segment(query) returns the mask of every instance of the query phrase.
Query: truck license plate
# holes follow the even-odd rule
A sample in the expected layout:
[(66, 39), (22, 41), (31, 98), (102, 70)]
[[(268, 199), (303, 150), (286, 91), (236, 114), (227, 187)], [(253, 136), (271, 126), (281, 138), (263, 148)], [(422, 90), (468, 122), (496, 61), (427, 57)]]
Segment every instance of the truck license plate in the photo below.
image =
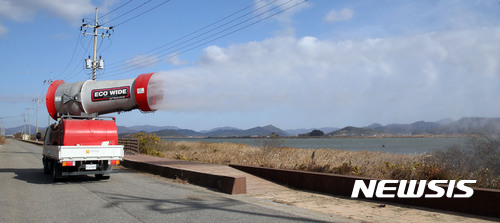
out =
[(88, 170), (96, 170), (97, 168), (97, 164), (86, 164), (85, 169)]

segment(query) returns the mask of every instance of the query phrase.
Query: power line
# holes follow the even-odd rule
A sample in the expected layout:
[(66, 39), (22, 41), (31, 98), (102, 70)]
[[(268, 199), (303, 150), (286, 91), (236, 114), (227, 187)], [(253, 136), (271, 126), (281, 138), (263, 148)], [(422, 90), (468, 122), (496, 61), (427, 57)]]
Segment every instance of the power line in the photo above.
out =
[[(155, 56), (160, 54), (166, 51), (174, 48), (179, 47), (196, 39), (221, 28), (225, 26), (243, 18), (253, 13), (255, 13), (277, 1), (275, 0), (255, 9), (225, 23), (209, 30), (188, 39), (155, 53), (150, 56), (139, 59), (138, 62), (149, 63), (157, 59)], [(182, 37), (161, 46), (147, 52), (146, 53), (152, 52), (156, 50), (160, 49), (179, 41), (187, 38), (192, 35), (197, 33), (207, 28), (223, 21), (239, 13), (244, 11), (249, 8), (261, 2), (257, 2), (240, 10), (234, 13), (195, 31)], [(283, 5), (290, 3), (293, 0), (289, 0), (289, 1), (275, 7), (237, 24), (229, 27), (228, 29), (230, 29), (241, 24), (271, 11)], [(136, 67), (133, 65), (128, 65), (122, 68), (112, 69), (114, 72), (122, 70), (130, 69)], [(178, 49), (177, 50), (181, 50), (198, 42), (202, 41), (207, 38), (203, 38)], [(125, 62), (131, 59), (126, 59), (108, 66), (112, 68), (120, 66), (119, 62)], [(157, 57), (162, 57), (176, 51), (176, 50), (172, 50), (167, 53)], [(208, 37), (211, 37), (220, 33), (218, 32)], [(226, 29), (220, 32), (227, 31)]]
[[(293, 1), (294, 0), (289, 0), (289, 1), (276, 6), (268, 10), (258, 14), (250, 18), (229, 27), (216, 33), (198, 40), (189, 44), (185, 45), (181, 47), (182, 44), (189, 41), (185, 41), (181, 43), (167, 49), (171, 49), (179, 46), (179, 48), (170, 51), (157, 57), (162, 58), (164, 57), (169, 58), (180, 55), (180, 54), (185, 53), (209, 43), (222, 38), (253, 25), (272, 17), (306, 2), (307, 0), (301, 2), (297, 4), (291, 6), (283, 10), (265, 17), (254, 22), (236, 29), (225, 34), (222, 34), (223, 33), (243, 24), (263, 15), (268, 13)], [(127, 72), (139, 69), (141, 68), (130, 66), (123, 68), (119, 69), (114, 72), (125, 70), (125, 71), (121, 73)], [(148, 60), (147, 58), (141, 61), (144, 62), (148, 62), (158, 59), (155, 57)], [(219, 28), (218, 27), (210, 31), (210, 32)], [(222, 35), (217, 37), (221, 33)], [(164, 50), (160, 52), (164, 52)]]
[(155, 6), (154, 7), (147, 10), (133, 17), (118, 24), (113, 27), (116, 27), (120, 25), (130, 21), (131, 20), (143, 15), (146, 13), (151, 11), (161, 6), (166, 3), (170, 2), (171, 1), (169, 0), (166, 1), (161, 3)]
[[(249, 24), (247, 24), (236, 29), (230, 30), (235, 27), (245, 23), (255, 18), (268, 13), (291, 2), (292, 0), (289, 1), (281, 4), (271, 9), (261, 13), (251, 18), (230, 27), (195, 42), (161, 55), (160, 58), (167, 56), (166, 58), (170, 58), (190, 51), (199, 47), (227, 36), (261, 22), (298, 6), (308, 1), (309, 0), (305, 0), (290, 6), (284, 9), (264, 17)], [(140, 69), (140, 67), (136, 67), (128, 66), (128, 68), (124, 68), (116, 70), (114, 74), (108, 76), (108, 77), (112, 76), (116, 76), (124, 73)], [(152, 59), (144, 61), (145, 62), (149, 61)], [(231, 31), (224, 33), (229, 30)], [(222, 33), (224, 34), (217, 36)], [(183, 50), (179, 52), (179, 50)], [(153, 59), (157, 59), (156, 57)], [(171, 54), (176, 53), (173, 55)]]
[(134, 0), (129, 0), (129, 1), (114, 9), (103, 15), (99, 17), (99, 20), (111, 13), (119, 9), (133, 1)]
[[(161, 46), (148, 51), (142, 54), (147, 54), (155, 51), (182, 40), (188, 38), (188, 37), (208, 28), (223, 21), (232, 17), (237, 14), (246, 10), (258, 4), (264, 0), (261, 0), (250, 5), (229, 15), (199, 29), (181, 37), (175, 40), (169, 42)], [(174, 47), (178, 46), (183, 43), (189, 42), (189, 41), (201, 36), (204, 34), (209, 33), (217, 29), (235, 21), (241, 18), (245, 17), (245, 16), (258, 11), (263, 8), (277, 1), (278, 0), (274, 0), (265, 5), (251, 11), (237, 18), (218, 26), (217, 27), (191, 38), (176, 45), (172, 47), (170, 47), (166, 49), (153, 54), (152, 56), (154, 56), (154, 54), (158, 54)], [(115, 67), (120, 66), (120, 63), (126, 62), (128, 60), (133, 59), (131, 58), (123, 60), (111, 64), (108, 66), (112, 68)], [(148, 58), (143, 58), (146, 59)]]
[[(71, 79), (75, 77), (79, 74), (84, 70), (83, 63), (81, 63), (82, 60), (83, 62), (85, 58), (90, 54), (88, 50), (92, 41), (92, 39), (89, 39), (87, 46), (86, 48), (83, 44), (83, 38), (80, 38), (80, 44), (81, 44), (83, 49), (85, 49), (85, 51), (81, 57), (80, 62), (78, 62), (71, 72), (69, 73), (65, 76), (59, 79)], [(78, 67), (82, 67), (81, 68), (80, 72), (76, 73), (75, 73)]]
[(70, 60), (63, 70), (56, 78), (56, 79), (60, 76), (64, 75), (65, 72), (72, 62), (74, 58), (74, 54), (75, 55), (78, 44), (78, 43), (80, 40), (80, 35), (78, 35), (78, 38), (75, 44), (72, 55)]
[(145, 5), (150, 2), (152, 1), (150, 0), (147, 1), (140, 5), (120, 15), (112, 19), (107, 22), (102, 24), (102, 25), (110, 23), (115, 20), (124, 16)]

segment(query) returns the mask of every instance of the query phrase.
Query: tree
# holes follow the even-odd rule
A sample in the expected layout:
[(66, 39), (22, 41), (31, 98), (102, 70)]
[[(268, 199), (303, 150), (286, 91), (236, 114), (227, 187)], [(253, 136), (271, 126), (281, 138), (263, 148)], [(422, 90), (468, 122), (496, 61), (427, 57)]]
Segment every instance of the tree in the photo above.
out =
[(319, 130), (313, 130), (310, 134), (309, 132), (309, 136), (323, 136), (325, 135), (323, 131)]

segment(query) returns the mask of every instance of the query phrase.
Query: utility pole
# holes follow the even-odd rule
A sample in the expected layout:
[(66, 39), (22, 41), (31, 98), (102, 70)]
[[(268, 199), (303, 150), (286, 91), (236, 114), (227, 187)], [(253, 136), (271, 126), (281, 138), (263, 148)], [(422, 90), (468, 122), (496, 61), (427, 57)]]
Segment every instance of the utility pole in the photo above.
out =
[[(40, 97), (38, 97), (35, 99), (33, 100), (36, 101), (36, 132), (35, 134), (39, 133), (38, 132), (38, 113), (39, 105)], [(42, 100), (43, 102), (43, 99)]]
[(23, 133), (21, 137), (22, 141), (24, 138), (25, 133), (26, 135), (26, 114), (25, 113), (21, 114), (23, 115), (23, 119), (24, 123)]
[[(44, 84), (47, 83), (48, 83), (49, 87), (50, 85), (53, 81), (52, 80), (52, 73), (51, 71), (50, 78), (49, 80), (44, 80)], [(48, 119), (48, 126), (50, 126), (51, 122), (51, 118), (49, 114)], [(37, 113), (38, 115), (38, 112)], [(37, 122), (38, 124), (38, 121)]]
[[(96, 8), (95, 16), (94, 25), (85, 24), (83, 19), (82, 22), (81, 31), (84, 27), (87, 28), (91, 28), (93, 29), (93, 33), (88, 33), (84, 31), (83, 35), (93, 35), (94, 39), (93, 58), (92, 60), (88, 59), (86, 59), (86, 68), (88, 69), (92, 69), (92, 80), (96, 80), (96, 73), (97, 69), (103, 69), (104, 63), (102, 59), (97, 60), (97, 36), (106, 37), (110, 38), (109, 30), (113, 30), (113, 27), (104, 27), (99, 25), (98, 20), (98, 8)], [(97, 32), (99, 28), (100, 29), (106, 30), (106, 34), (102, 33), (99, 36)]]
[(28, 140), (32, 139), (31, 138), (31, 109), (32, 111), (31, 105), (29, 108), (25, 108), (29, 111), (29, 116), (28, 114), (29, 118), (28, 125), (28, 131), (29, 133)]

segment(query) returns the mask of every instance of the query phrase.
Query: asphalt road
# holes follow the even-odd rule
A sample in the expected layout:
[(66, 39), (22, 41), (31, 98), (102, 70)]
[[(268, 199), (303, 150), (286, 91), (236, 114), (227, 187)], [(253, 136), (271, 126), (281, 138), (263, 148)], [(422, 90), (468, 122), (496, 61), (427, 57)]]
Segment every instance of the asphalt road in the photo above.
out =
[(177, 222), (311, 222), (340, 221), (344, 220), (309, 212), (291, 207), (279, 207), (279, 205), (254, 200), (244, 196), (230, 196), (192, 185), (179, 183), (152, 175), (121, 169), (119, 173), (111, 175), (111, 180), (97, 181), (91, 176), (78, 176), (62, 182), (53, 183), (51, 177), (43, 174), (41, 158), (41, 147), (11, 139), (7, 139), (7, 144), (0, 146), (0, 222)]

